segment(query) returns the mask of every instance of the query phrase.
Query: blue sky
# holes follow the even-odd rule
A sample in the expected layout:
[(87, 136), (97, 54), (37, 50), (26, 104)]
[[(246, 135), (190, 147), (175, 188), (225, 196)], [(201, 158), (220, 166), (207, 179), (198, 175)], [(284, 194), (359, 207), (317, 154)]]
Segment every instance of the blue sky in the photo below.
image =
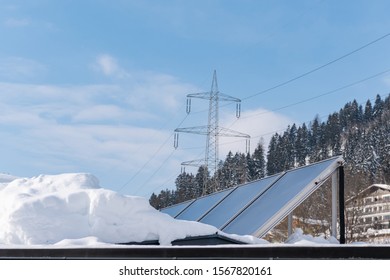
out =
[[(151, 193), (174, 186), (174, 180), (180, 172), (180, 162), (203, 157), (205, 140), (203, 136), (180, 134), (179, 149), (173, 149), (173, 130), (179, 126), (184, 127), (207, 124), (207, 101), (197, 100), (192, 101), (192, 112), (186, 117), (185, 106), (186, 94), (210, 90), (213, 70), (217, 70), (219, 91), (242, 99), (242, 118), (235, 121), (233, 105), (228, 104), (220, 109), (220, 121), (222, 125), (251, 135), (253, 149), (262, 136), (266, 142), (272, 133), (285, 129), (288, 124), (308, 122), (317, 114), (324, 119), (349, 101), (355, 99), (360, 102), (375, 98), (376, 94), (386, 96), (390, 90), (390, 73), (385, 73), (342, 90), (305, 102), (300, 102), (332, 91), (390, 69), (390, 36), (313, 73), (278, 88), (259, 94), (264, 91), (336, 59), (390, 32), (390, 2), (383, 0), (366, 1), (286, 0), (264, 1), (247, 0), (233, 1), (132, 1), (128, 0), (64, 1), (39, 0), (33, 1), (15, 1), (0, 0), (0, 154), (0, 171), (23, 177), (70, 172), (87, 172), (99, 177), (102, 186), (127, 194), (149, 197)], [(234, 139), (223, 139), (219, 155), (222, 160), (228, 151), (245, 151), (245, 142)]]

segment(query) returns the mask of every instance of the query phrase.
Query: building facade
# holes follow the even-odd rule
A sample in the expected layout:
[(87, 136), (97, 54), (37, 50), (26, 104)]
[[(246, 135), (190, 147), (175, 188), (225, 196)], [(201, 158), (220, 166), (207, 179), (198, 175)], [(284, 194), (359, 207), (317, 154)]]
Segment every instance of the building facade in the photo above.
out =
[(368, 239), (375, 237), (384, 236), (390, 237), (390, 186), (383, 184), (374, 184), (361, 192), (358, 196), (352, 198), (347, 201), (347, 211), (346, 215), (349, 226), (347, 226), (350, 238), (355, 240)]

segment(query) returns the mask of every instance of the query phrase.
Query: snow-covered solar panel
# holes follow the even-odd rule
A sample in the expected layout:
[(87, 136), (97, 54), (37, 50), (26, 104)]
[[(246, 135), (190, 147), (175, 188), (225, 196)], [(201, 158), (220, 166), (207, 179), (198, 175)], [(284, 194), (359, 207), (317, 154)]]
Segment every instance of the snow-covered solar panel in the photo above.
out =
[(200, 218), (216, 204), (228, 194), (232, 191), (232, 189), (228, 189), (223, 191), (214, 193), (206, 196), (201, 197), (196, 200), (188, 207), (175, 218), (186, 220), (196, 221)]
[(171, 206), (160, 210), (162, 212), (168, 214), (173, 217), (175, 217), (187, 207), (195, 200), (190, 200), (185, 202)]
[(257, 199), (231, 221), (222, 229), (224, 232), (238, 234), (250, 234), (261, 237), (263, 236), (286, 216), (314, 191), (338, 168), (341, 157), (336, 157), (313, 164), (292, 170), (287, 172), (274, 184)]
[(224, 225), (236, 215), (249, 203), (256, 198), (261, 194), (275, 182), (280, 176), (280, 174), (272, 176), (266, 178), (248, 183), (235, 188), (231, 193), (227, 196), (201, 219), (200, 222), (210, 224), (218, 228), (220, 228)]

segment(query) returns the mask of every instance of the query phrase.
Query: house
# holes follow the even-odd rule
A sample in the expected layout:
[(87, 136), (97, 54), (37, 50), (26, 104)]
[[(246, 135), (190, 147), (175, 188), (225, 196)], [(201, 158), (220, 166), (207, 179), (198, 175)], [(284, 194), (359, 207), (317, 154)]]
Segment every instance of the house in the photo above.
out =
[(358, 195), (346, 201), (347, 206), (346, 210), (347, 222), (348, 223), (347, 230), (351, 236), (353, 235), (355, 239), (359, 237), (363, 237), (371, 239), (373, 237), (383, 236), (390, 237), (390, 185), (382, 184), (373, 184), (359, 193)]

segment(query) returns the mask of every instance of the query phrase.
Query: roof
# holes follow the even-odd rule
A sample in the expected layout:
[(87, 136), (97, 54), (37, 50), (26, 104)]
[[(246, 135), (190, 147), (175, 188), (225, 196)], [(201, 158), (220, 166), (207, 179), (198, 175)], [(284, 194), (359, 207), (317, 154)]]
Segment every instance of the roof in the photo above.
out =
[(359, 192), (356, 196), (353, 196), (353, 197), (346, 200), (346, 203), (348, 203), (357, 197), (362, 196), (366, 193), (371, 192), (369, 193), (379, 190), (381, 190), (390, 192), (390, 185), (382, 184), (373, 184)]

